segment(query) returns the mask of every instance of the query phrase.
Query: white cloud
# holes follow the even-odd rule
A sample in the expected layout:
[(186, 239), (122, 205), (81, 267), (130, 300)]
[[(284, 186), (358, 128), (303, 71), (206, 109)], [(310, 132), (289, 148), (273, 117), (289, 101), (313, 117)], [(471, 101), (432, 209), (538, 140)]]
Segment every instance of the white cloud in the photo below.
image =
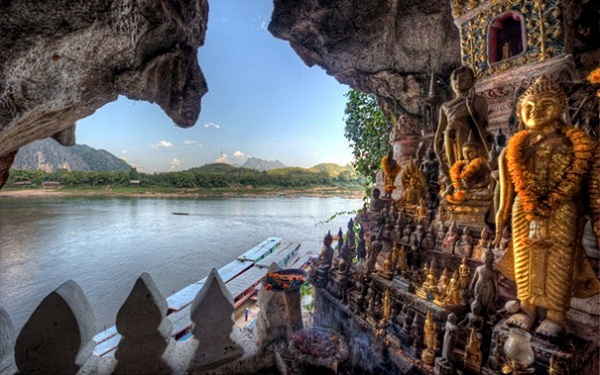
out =
[(145, 172), (144, 167), (144, 166), (130, 159), (123, 157), (120, 158), (123, 160), (138, 171), (141, 172)]
[(221, 156), (216, 159), (215, 162), (218, 163), (222, 163), (231, 164), (227, 155), (225, 154), (221, 154)]
[(245, 154), (242, 152), (238, 150), (233, 153), (233, 157), (241, 159), (245, 157)]
[(269, 22), (265, 20), (262, 19), (262, 15), (259, 15), (258, 18), (258, 20), (260, 24), (259, 26), (261, 30), (266, 31), (268, 31), (268, 26)]
[(176, 158), (172, 159), (169, 169), (169, 171), (174, 171), (181, 168), (183, 166), (183, 162), (180, 160)]
[(185, 140), (183, 141), (184, 145), (194, 145), (198, 144), (198, 142), (193, 140)]
[(220, 125), (212, 122), (210, 122), (203, 125), (205, 126), (203, 127), (207, 128), (211, 127), (216, 129), (220, 129)]
[(320, 152), (315, 150), (314, 152), (313, 150), (313, 155), (316, 156), (320, 156)]
[(155, 148), (153, 149), (160, 148), (166, 148), (173, 147), (173, 145), (171, 142), (162, 140), (157, 143), (152, 145), (151, 144), (151, 148)]
[(127, 150), (123, 150), (122, 153), (122, 154), (126, 154), (129, 152)]

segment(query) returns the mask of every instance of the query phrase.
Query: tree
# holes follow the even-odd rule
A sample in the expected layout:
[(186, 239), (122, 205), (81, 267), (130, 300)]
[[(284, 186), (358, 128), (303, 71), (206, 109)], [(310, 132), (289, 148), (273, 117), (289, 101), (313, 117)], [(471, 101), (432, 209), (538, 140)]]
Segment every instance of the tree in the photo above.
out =
[(382, 159), (387, 153), (390, 147), (389, 142), (389, 134), (391, 130), (391, 126), (386, 120), (378, 105), (376, 97), (372, 94), (368, 94), (353, 90), (351, 90), (345, 95), (348, 99), (345, 111), (345, 136), (350, 142), (352, 149), (354, 159), (352, 165), (360, 175), (366, 177), (368, 181), (374, 182), (378, 170)]

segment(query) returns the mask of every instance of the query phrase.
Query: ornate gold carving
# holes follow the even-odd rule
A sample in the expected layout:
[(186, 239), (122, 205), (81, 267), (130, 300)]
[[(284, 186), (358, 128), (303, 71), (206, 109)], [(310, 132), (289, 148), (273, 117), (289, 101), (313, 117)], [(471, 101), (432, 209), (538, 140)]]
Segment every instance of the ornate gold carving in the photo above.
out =
[[(562, 52), (564, 43), (561, 39), (564, 33), (562, 19), (563, 13), (557, 0), (537, 0), (533, 2), (525, 0), (507, 0), (503, 1), (493, 1), (490, 7), (476, 16), (462, 24), (461, 43), (462, 58), (463, 64), (471, 66), (478, 77), (503, 72), (517, 66), (540, 60), (545, 60)], [(509, 10), (519, 11), (526, 19), (527, 50), (523, 56), (507, 60), (503, 59), (500, 63), (491, 65), (488, 60), (487, 41), (488, 26), (494, 18)], [(463, 1), (455, 0), (454, 5), (459, 4), (462, 13)], [(465, 8), (469, 9), (470, 1)]]

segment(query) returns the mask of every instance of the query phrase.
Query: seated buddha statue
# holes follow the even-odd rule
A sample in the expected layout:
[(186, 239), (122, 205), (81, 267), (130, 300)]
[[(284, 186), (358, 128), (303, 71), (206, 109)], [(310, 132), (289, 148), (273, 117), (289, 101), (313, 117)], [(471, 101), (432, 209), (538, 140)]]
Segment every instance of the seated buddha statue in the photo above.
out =
[(491, 172), (487, 163), (487, 155), (483, 153), (482, 145), (470, 140), (462, 146), (463, 159), (458, 161), (453, 164), (449, 171), (450, 178), (452, 183), (444, 194), (447, 201), (451, 203), (459, 203), (463, 201), (470, 195), (480, 195), (490, 192), (488, 191), (491, 179)]
[[(593, 162), (600, 155), (595, 155), (596, 142), (584, 131), (565, 124), (562, 119), (568, 108), (566, 94), (556, 81), (546, 76), (541, 76), (520, 97), (517, 106), (517, 114), (524, 129), (514, 134), (499, 159), (500, 183), (500, 204), (496, 217), (496, 233), (494, 244), (499, 245), (504, 231), (510, 222), (512, 230), (512, 243), (496, 266), (507, 278), (516, 281), (517, 295), (520, 302), (520, 312), (510, 317), (506, 323), (529, 331), (536, 320), (538, 308), (546, 309), (545, 317), (536, 330), (537, 334), (547, 337), (560, 336), (565, 330), (566, 322), (565, 315), (570, 306), (571, 297), (586, 298), (600, 293), (600, 286), (582, 245), (582, 217), (588, 212), (596, 212), (600, 202), (597, 192), (585, 187)], [(581, 202), (589, 202), (587, 207)]]

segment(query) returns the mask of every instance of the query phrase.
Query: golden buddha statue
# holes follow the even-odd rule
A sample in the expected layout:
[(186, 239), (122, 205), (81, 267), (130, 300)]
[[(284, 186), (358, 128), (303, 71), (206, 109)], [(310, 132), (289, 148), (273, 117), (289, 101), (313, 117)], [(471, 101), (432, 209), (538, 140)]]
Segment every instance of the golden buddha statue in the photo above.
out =
[(401, 181), (404, 192), (402, 198), (407, 203), (417, 205), (421, 197), (425, 196), (428, 190), (428, 183), (422, 171), (417, 166), (411, 155), (410, 161), (401, 175)]
[[(491, 180), (491, 172), (487, 163), (487, 155), (483, 153), (483, 146), (472, 140), (472, 131), (469, 135), (469, 139), (462, 147), (462, 151), (464, 159), (456, 161), (452, 166), (449, 171), (450, 178), (452, 182), (448, 190), (444, 194), (447, 201), (453, 203), (460, 203), (469, 195), (475, 194), (479, 195), (487, 193)], [(449, 191), (453, 191), (451, 195)]]
[[(594, 141), (583, 131), (564, 124), (561, 119), (567, 108), (567, 97), (557, 83), (550, 78), (542, 76), (522, 94), (516, 107), (520, 122), (526, 129), (516, 133), (500, 156), (499, 164), (500, 176), (500, 205), (496, 217), (496, 233), (494, 244), (498, 246), (510, 217), (512, 226), (512, 242), (496, 267), (506, 276), (516, 282), (521, 311), (508, 319), (507, 323), (527, 330), (531, 329), (537, 316), (537, 307), (546, 308), (546, 316), (535, 332), (548, 337), (558, 336), (565, 328), (565, 314), (570, 304), (571, 297), (587, 298), (600, 292), (599, 283), (589, 263), (581, 242), (582, 227), (585, 223), (583, 205), (587, 191), (581, 191), (593, 160)], [(598, 197), (591, 197), (591, 205), (598, 204)]]
[(391, 198), (392, 192), (396, 189), (395, 182), (396, 177), (401, 170), (401, 167), (396, 161), (393, 157), (393, 152), (391, 149), (386, 156), (384, 156), (381, 162), (381, 166), (383, 170), (385, 187), (384, 188), (385, 194), (384, 198)]
[(464, 66), (453, 71), (450, 78), (452, 89), (455, 94), (454, 98), (442, 104), (440, 111), (439, 121), (434, 140), (434, 150), (441, 163), (443, 174), (450, 178), (449, 169), (458, 161), (464, 159), (462, 147), (467, 141), (470, 131), (474, 130), (473, 141), (481, 145), (483, 150), (482, 154), (487, 155), (489, 151), (488, 143), (493, 142), (493, 135), (487, 131), (488, 121), (488, 106), (485, 98), (475, 94), (474, 87), (476, 76), (471, 68)]
[(436, 345), (436, 327), (433, 315), (431, 312), (427, 311), (423, 329), (424, 335), (424, 344), (425, 348), (422, 353), (421, 359), (427, 364), (432, 365), (434, 364)]

